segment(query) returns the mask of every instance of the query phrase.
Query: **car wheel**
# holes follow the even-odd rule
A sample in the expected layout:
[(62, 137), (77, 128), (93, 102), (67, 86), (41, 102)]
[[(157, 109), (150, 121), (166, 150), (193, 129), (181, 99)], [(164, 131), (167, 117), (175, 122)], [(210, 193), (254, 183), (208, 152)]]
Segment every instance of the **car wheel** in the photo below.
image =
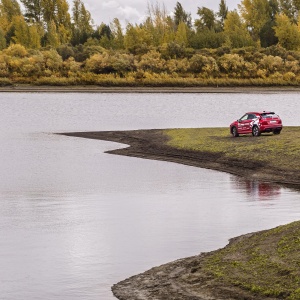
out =
[(252, 135), (256, 137), (260, 136), (260, 134), (261, 134), (259, 129), (258, 126), (253, 126), (252, 131)]
[(276, 135), (280, 134), (281, 130), (276, 130), (272, 133)]
[(238, 137), (239, 135), (236, 127), (233, 127), (232, 129), (232, 133), (233, 137)]

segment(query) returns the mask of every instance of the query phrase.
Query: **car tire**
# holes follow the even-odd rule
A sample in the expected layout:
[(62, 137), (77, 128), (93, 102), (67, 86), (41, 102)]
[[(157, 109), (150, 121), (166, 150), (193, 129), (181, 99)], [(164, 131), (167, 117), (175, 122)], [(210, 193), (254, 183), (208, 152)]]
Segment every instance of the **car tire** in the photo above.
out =
[(277, 135), (281, 133), (281, 130), (276, 130), (272, 133), (275, 135)]
[(236, 127), (232, 127), (232, 130), (231, 130), (233, 137), (238, 137), (239, 135)]
[(261, 134), (259, 129), (258, 126), (254, 125), (256, 126), (253, 126), (252, 131), (252, 135), (255, 137), (261, 136), (259, 135)]

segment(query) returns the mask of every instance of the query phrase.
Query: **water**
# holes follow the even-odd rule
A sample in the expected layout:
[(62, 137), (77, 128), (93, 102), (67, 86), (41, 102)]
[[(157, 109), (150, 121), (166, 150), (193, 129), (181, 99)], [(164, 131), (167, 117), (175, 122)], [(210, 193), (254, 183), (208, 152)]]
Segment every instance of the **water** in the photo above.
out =
[(300, 195), (291, 190), (272, 185), (255, 182), (249, 182), (228, 174), (169, 163), (103, 154), (108, 150), (125, 146), (120, 144), (55, 135), (54, 132), (191, 127), (208, 127), (227, 126), (246, 111), (255, 110), (273, 110), (280, 115), (286, 125), (299, 125), (300, 106), (297, 94), (254, 95), (250, 94), (56, 94), (11, 94), (1, 93), (0, 98), (0, 141), (0, 299), (10, 300), (21, 299), (114, 299), (110, 291), (112, 284), (157, 265), (180, 258), (223, 247), (231, 237), (284, 224), (300, 218)]

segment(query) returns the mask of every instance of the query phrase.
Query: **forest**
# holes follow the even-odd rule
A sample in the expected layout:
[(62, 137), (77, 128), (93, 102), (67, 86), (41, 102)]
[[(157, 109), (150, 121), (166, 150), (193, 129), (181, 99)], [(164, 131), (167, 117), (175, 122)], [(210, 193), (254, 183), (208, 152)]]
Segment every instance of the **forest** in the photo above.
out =
[(300, 0), (242, 0), (235, 10), (229, 11), (225, 0), (220, 0), (218, 12), (206, 7), (197, 7), (197, 17), (193, 19), (191, 12), (187, 12), (179, 1), (170, 12), (163, 3), (148, 3), (147, 19), (140, 24), (127, 23), (124, 27), (116, 17), (110, 24), (94, 24), (90, 13), (82, 0), (73, 0), (72, 10), (66, 0), (0, 0), (0, 85), (24, 84), (47, 85), (80, 85), (121, 86), (180, 86), (184, 87), (217, 86), (297, 86), (300, 82)]

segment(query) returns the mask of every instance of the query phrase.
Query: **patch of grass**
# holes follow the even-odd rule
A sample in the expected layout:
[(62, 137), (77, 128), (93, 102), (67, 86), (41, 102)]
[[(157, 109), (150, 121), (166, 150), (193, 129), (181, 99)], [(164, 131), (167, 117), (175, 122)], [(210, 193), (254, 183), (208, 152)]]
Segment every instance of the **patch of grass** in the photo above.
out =
[(204, 152), (221, 153), (225, 158), (239, 159), (247, 161), (256, 161), (263, 164), (266, 168), (271, 166), (275, 169), (290, 171), (288, 170), (300, 171), (300, 127), (284, 127), (280, 135), (264, 134), (259, 137), (254, 137), (247, 135), (234, 138), (230, 135), (229, 128), (200, 128), (164, 130), (164, 134), (168, 136), (169, 140), (168, 145), (180, 149)]
[(299, 221), (267, 231), (256, 233), (249, 237), (242, 238), (209, 256), (204, 263), (204, 270), (208, 273), (216, 277), (229, 284), (238, 286), (262, 296), (268, 296), (291, 300), (300, 299), (300, 221)]

